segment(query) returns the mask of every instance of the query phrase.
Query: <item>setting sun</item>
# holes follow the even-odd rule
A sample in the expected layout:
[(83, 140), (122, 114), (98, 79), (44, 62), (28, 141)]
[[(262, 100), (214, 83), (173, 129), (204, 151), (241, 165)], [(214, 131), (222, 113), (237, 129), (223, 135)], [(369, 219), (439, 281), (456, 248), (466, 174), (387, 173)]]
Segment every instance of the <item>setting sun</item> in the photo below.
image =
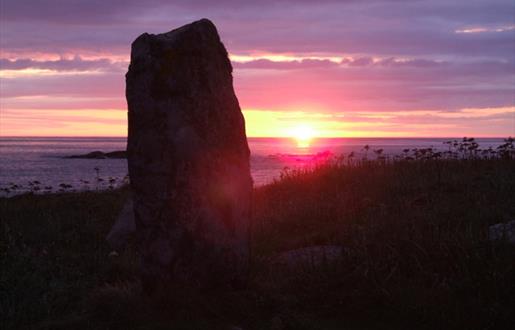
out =
[(313, 138), (315, 134), (314, 129), (310, 126), (306, 124), (300, 124), (302, 125), (295, 126), (291, 131), (291, 136), (296, 140), (297, 144), (298, 147), (302, 148), (309, 147), (310, 143)]

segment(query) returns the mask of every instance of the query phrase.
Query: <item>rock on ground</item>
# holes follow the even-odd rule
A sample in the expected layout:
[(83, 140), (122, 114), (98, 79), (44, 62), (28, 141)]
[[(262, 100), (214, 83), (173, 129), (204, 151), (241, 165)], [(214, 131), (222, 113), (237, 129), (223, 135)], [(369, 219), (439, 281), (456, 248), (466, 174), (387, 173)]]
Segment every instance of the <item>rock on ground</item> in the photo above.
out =
[(243, 283), (248, 269), (250, 208), (252, 187), (249, 165), (249, 150), (246, 138), (244, 120), (233, 88), (232, 67), (226, 50), (213, 23), (205, 18), (167, 33), (155, 35), (144, 33), (133, 42), (129, 70), (126, 76), (126, 94), (128, 105), (129, 132), (128, 139), (128, 160), (130, 180), (134, 195), (134, 207), (137, 236), (142, 254), (142, 279), (144, 284), (152, 287), (163, 281), (183, 281), (191, 285), (206, 287)]
[(489, 239), (493, 241), (497, 241), (504, 240), (510, 243), (515, 244), (515, 220), (505, 223), (501, 223), (489, 226)]
[(130, 236), (133, 235), (136, 229), (134, 217), (133, 204), (132, 198), (129, 198), (125, 203), (106, 239), (110, 245), (113, 249), (119, 251), (123, 249), (127, 244)]

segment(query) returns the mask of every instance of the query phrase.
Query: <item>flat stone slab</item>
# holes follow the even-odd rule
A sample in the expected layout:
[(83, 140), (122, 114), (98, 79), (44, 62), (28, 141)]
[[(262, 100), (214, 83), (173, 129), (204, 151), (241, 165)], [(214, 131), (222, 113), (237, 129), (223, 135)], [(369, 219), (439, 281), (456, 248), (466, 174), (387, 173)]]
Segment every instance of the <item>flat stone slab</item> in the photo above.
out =
[(334, 263), (340, 259), (344, 251), (344, 247), (337, 245), (320, 245), (316, 246), (313, 246), (301, 248), (280, 253), (271, 259), (271, 264), (277, 266), (281, 266), (289, 268), (295, 268), (299, 267), (306, 268), (313, 268)]

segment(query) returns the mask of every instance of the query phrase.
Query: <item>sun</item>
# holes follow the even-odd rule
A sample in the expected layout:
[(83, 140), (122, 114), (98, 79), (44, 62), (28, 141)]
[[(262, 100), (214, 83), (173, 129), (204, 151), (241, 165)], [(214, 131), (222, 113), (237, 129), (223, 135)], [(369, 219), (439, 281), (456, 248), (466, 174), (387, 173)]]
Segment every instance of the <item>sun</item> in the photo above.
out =
[(292, 138), (296, 139), (297, 145), (298, 147), (303, 148), (309, 147), (312, 140), (315, 134), (314, 130), (310, 125), (306, 124), (300, 124), (292, 128), (291, 133)]

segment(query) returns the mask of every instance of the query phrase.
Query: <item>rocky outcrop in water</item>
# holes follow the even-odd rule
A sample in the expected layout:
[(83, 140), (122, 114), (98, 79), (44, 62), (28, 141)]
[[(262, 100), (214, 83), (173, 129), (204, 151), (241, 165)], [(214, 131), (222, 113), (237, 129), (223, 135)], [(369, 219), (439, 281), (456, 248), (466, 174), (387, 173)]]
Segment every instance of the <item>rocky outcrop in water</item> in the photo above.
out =
[(89, 153), (81, 155), (76, 155), (66, 156), (63, 158), (76, 159), (122, 159), (127, 158), (126, 151), (116, 151), (110, 152), (94, 151)]
[(142, 277), (144, 285), (151, 287), (166, 281), (177, 281), (200, 287), (209, 287), (243, 283), (248, 269), (250, 208), (252, 187), (249, 165), (249, 150), (246, 138), (244, 121), (232, 83), (232, 68), (227, 53), (212, 22), (204, 19), (166, 33), (156, 35), (142, 34), (132, 43), (131, 62), (126, 78), (126, 93), (129, 114), (128, 159), (130, 180), (134, 195), (134, 207), (137, 236), (142, 254)]

